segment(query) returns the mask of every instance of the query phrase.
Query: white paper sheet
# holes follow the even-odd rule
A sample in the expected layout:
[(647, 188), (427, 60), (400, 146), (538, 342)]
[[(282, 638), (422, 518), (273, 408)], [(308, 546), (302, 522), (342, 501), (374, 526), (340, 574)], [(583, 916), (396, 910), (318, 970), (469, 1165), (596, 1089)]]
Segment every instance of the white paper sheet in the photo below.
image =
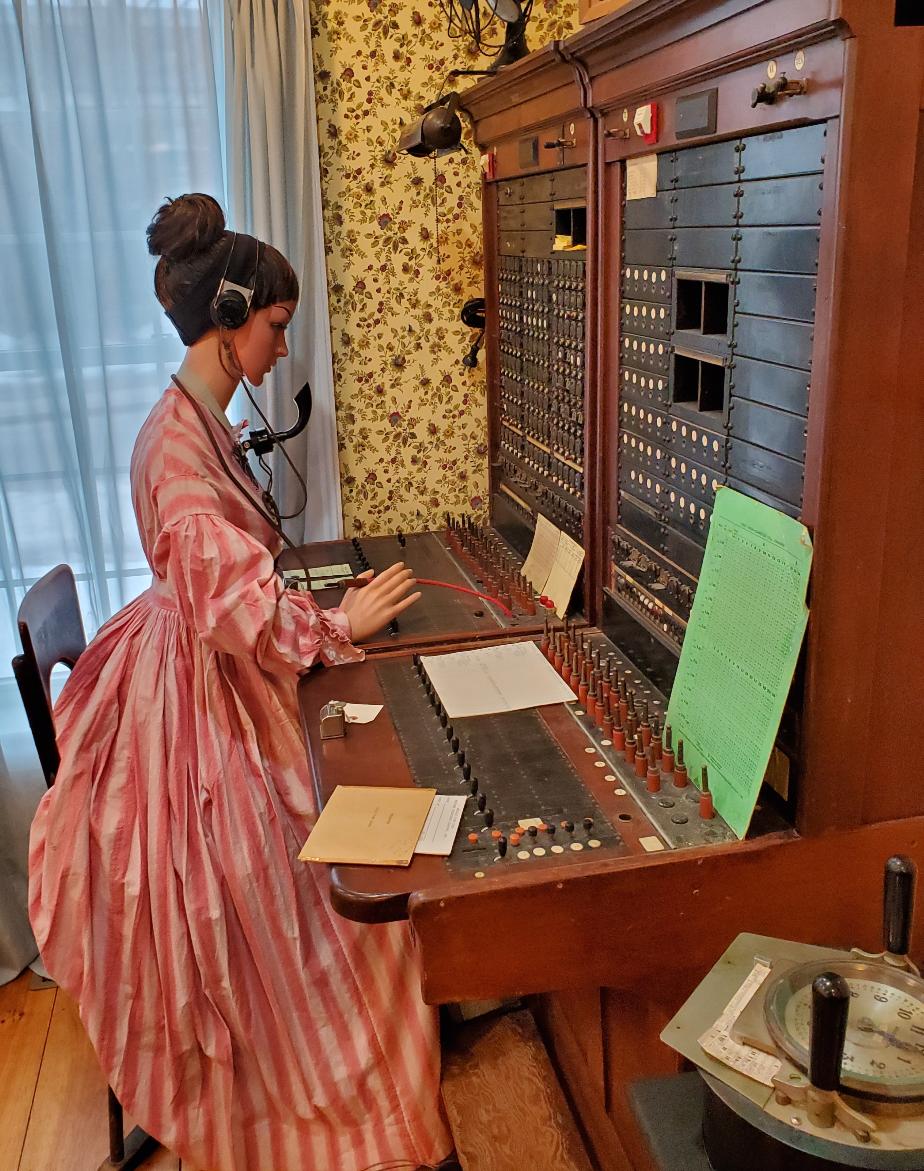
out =
[(424, 666), (450, 719), (516, 710), (575, 700), (575, 696), (533, 642), (522, 642), (436, 656), (424, 656)]
[(584, 549), (567, 534), (561, 532), (555, 558), (543, 591), (554, 603), (556, 613), (560, 617), (564, 616), (585, 557)]
[(546, 593), (545, 586), (554, 562), (559, 543), (560, 530), (542, 514), (537, 514), (533, 541), (522, 570), (523, 574), (538, 593)]
[(350, 724), (354, 723), (365, 724), (373, 721), (383, 709), (383, 705), (377, 705), (350, 703), (345, 704), (344, 712), (346, 723)]
[(451, 853), (467, 798), (463, 795), (443, 795), (437, 794), (433, 800), (425, 823), (415, 849), (415, 853), (420, 854), (447, 856)]
[(657, 154), (650, 154), (626, 159), (626, 200), (631, 200), (656, 197), (657, 192)]

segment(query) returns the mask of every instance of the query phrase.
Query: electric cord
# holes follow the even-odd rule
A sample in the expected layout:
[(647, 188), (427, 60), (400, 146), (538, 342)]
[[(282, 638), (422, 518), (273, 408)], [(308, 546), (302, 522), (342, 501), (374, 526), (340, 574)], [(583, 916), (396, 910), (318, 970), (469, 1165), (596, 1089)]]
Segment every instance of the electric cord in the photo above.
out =
[[(274, 430), (253, 395), (234, 352), (231, 336), (227, 328), (223, 326), (219, 330), (219, 360), (224, 372), (237, 383), (242, 385), (251, 404), (270, 434)], [(282, 514), (274, 502), (273, 509), (280, 520), (294, 518), (306, 509), (308, 501), (308, 490), (306, 482), (297, 469), (283, 446), (280, 445), (280, 451), (302, 488), (304, 497), (302, 505), (290, 514)], [(270, 476), (270, 486), (267, 490), (271, 492), (272, 475), (260, 458), (260, 464)]]
[[(232, 471), (215, 439), (207, 419), (199, 404), (180, 382), (175, 374), (171, 376), (173, 382), (190, 403), (201, 422), (212, 447), (224, 471), (234, 485), (258, 513), (273, 529), (280, 537), (286, 547), (294, 553), (300, 567), (310, 580), (310, 570), (301, 547), (294, 544), (283, 530), (278, 510), (272, 497), (266, 490), (263, 494), (264, 502), (270, 510), (263, 508)], [(399, 629), (397, 618), (392, 618), (387, 625), (391, 636), (397, 636)], [(274, 566), (279, 573), (278, 561), (281, 551), (274, 560)], [(246, 471), (246, 456), (241, 468)], [(254, 487), (259, 487), (254, 477)]]
[[(279, 449), (301, 487), (303, 492), (303, 504), (290, 514), (280, 514), (280, 519), (291, 519), (299, 515), (306, 509), (308, 501), (308, 490), (307, 483), (294, 464), (284, 446), (280, 444)], [(269, 432), (273, 430), (267, 418), (256, 401), (248, 384), (242, 376), (240, 381), (250, 402)], [(271, 492), (273, 475), (261, 456), (259, 460), (260, 465), (269, 478), (269, 489)]]
[(419, 586), (433, 586), (445, 588), (477, 597), (487, 601), (496, 606), (508, 617), (513, 617), (513, 612), (502, 602), (497, 597), (458, 584), (423, 578), (415, 578), (415, 584)]
[[(254, 496), (234, 473), (228, 464), (217, 442), (204, 412), (200, 405), (174, 374), (171, 379), (191, 405), (199, 418), (211, 445), (224, 471), (234, 485), (257, 512), (273, 529), (281, 538), (285, 546), (294, 552), (303, 570), (310, 576), (310, 570), (302, 554), (300, 547), (294, 544), (282, 529), (278, 512), (275, 508), (275, 501), (270, 511), (258, 502)], [(266, 493), (263, 504), (267, 504), (266, 496), (273, 498)], [(259, 488), (254, 478), (254, 487)]]

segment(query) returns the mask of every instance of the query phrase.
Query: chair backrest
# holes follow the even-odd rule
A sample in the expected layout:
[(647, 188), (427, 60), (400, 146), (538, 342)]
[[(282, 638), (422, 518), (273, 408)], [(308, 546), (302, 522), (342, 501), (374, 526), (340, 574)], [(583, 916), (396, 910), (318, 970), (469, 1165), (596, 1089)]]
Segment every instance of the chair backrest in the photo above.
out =
[(13, 659), (13, 668), (47, 784), (53, 783), (60, 761), (55, 738), (50, 680), (53, 667), (62, 663), (72, 668), (87, 645), (74, 576), (69, 566), (62, 563), (47, 573), (28, 590), (20, 606), (17, 619), (23, 653)]

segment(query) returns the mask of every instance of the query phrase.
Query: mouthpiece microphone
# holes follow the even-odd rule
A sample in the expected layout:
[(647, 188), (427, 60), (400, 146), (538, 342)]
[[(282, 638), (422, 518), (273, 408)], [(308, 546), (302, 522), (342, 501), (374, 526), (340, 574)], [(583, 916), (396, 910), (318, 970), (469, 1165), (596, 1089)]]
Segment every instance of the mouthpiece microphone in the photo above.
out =
[(256, 455), (261, 456), (272, 450), (275, 445), (299, 434), (307, 425), (312, 411), (312, 394), (310, 385), (307, 381), (293, 398), (297, 409), (297, 417), (294, 425), (285, 431), (271, 432), (266, 428), (252, 429), (247, 439), (242, 442), (243, 451), (253, 451)]

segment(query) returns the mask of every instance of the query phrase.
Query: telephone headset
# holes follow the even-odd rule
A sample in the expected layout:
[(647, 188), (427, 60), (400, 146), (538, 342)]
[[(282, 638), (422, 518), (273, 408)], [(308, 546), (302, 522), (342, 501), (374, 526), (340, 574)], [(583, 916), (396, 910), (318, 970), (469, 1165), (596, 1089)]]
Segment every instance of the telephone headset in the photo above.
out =
[(234, 233), (225, 268), (210, 307), (210, 318), (216, 326), (232, 329), (238, 329), (246, 322), (253, 297), (262, 248), (261, 242), (249, 235)]
[[(171, 378), (190, 403), (200, 419), (214, 451), (226, 475), (291, 550), (299, 549), (284, 532), (281, 521), (297, 515), (307, 505), (307, 486), (283, 447), (281, 452), (301, 485), (305, 496), (305, 503), (292, 514), (281, 515), (272, 496), (272, 471), (262, 459), (277, 444), (296, 436), (306, 427), (311, 415), (312, 399), (310, 384), (306, 381), (295, 397), (297, 416), (295, 424), (285, 431), (272, 432), (268, 421), (252, 395), (250, 387), (241, 379), (250, 401), (266, 427), (251, 431), (249, 436), (240, 446), (240, 465), (255, 488), (262, 491), (262, 505), (232, 471), (214, 436), (207, 418), (200, 405), (182, 384), (175, 374)], [(244, 325), (249, 315), (263, 246), (261, 242), (249, 235), (234, 233), (225, 268), (209, 310), (211, 321), (220, 328), (237, 329)], [(246, 463), (246, 452), (251, 450), (257, 455), (259, 463), (269, 478), (268, 487), (262, 490)]]

